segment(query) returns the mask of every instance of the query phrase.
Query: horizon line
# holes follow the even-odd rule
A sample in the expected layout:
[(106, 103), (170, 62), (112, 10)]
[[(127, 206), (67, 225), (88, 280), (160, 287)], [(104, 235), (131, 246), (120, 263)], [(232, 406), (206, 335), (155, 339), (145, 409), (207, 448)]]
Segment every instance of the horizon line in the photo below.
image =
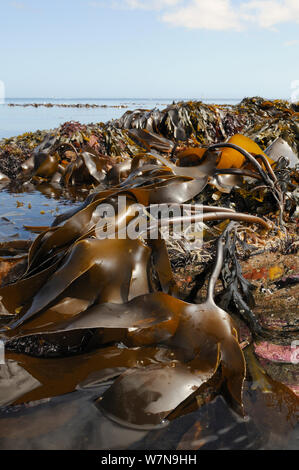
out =
[(140, 97), (142, 98), (132, 97), (124, 97), (126, 98), (120, 97), (99, 98), (95, 97), (63, 97), (6, 97), (5, 100), (12, 99), (45, 99), (58, 100), (65, 99), (70, 100), (77, 99), (84, 100), (82, 99), (91, 100), (91, 99), (98, 100), (134, 100), (132, 99), (139, 100), (169, 100), (167, 101), (174, 100), (195, 100), (218, 99), (230, 99), (234, 100), (243, 99), (241, 98), (230, 98), (226, 97), (224, 98), (220, 97), (216, 98), (214, 97), (210, 98), (210, 97), (206, 98), (202, 97), (199, 98), (195, 97), (190, 98), (184, 97), (169, 98), (165, 97), (152, 98)]

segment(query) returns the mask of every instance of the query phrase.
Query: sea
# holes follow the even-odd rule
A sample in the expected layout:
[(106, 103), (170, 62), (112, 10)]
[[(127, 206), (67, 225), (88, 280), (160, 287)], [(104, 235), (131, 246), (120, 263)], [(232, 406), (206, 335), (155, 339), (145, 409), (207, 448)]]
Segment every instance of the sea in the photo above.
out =
[[(78, 121), (83, 124), (104, 122), (121, 117), (127, 110), (142, 109), (150, 109), (157, 108), (162, 110), (175, 100), (162, 98), (156, 99), (142, 99), (130, 98), (116, 99), (111, 98), (107, 99), (95, 98), (82, 99), (44, 98), (6, 98), (4, 103), (0, 104), (0, 139), (7, 138), (20, 135), (26, 132), (32, 132), (39, 130), (52, 129), (67, 121)], [(104, 106), (95, 108), (53, 107), (49, 108), (41, 106), (36, 108), (31, 106), (25, 107), (20, 106), (10, 107), (9, 104), (23, 105), (32, 103), (41, 104), (51, 103), (52, 105), (63, 104), (69, 105), (86, 104)], [(207, 103), (228, 104), (237, 104), (242, 99), (209, 99), (193, 98)], [(181, 98), (174, 101), (183, 101), (187, 99)]]

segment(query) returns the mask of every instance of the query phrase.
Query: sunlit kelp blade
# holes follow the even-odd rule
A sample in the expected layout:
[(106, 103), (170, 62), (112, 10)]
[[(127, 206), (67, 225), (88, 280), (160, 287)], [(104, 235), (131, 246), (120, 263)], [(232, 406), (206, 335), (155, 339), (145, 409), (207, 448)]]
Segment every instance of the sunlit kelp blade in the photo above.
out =
[(276, 162), (281, 158), (285, 158), (289, 163), (290, 167), (295, 167), (298, 163), (298, 156), (287, 142), (281, 138), (278, 138), (274, 140), (274, 142), (265, 150), (265, 154), (269, 157)]
[[(271, 423), (273, 434), (286, 433), (298, 426), (299, 418), (299, 397), (294, 394), (287, 386), (275, 380), (267, 374), (255, 355), (251, 345), (244, 352), (248, 366), (248, 371), (252, 381), (250, 388), (246, 391), (245, 398), (245, 402), (251, 415), (255, 417), (260, 413), (261, 408), (265, 408), (266, 412), (263, 418), (264, 422)], [(253, 406), (254, 402), (258, 403), (257, 407)], [(254, 397), (254, 401), (250, 401), (250, 397)]]
[(1, 288), (0, 287), (1, 304), (12, 314), (17, 314), (16, 310), (25, 305), (30, 301), (55, 270), (58, 267), (59, 259), (52, 263), (52, 264), (39, 272), (38, 273), (10, 284)]
[[(245, 158), (238, 152), (236, 150), (227, 148), (222, 151), (220, 160), (218, 166), (219, 169), (232, 168), (230, 167), (237, 168), (241, 168), (245, 162)], [(258, 155), (263, 154), (265, 155), (261, 148), (251, 139), (243, 135), (238, 134), (231, 137), (228, 141), (228, 143), (240, 146), (242, 148), (250, 153), (254, 155)], [(269, 159), (270, 163), (273, 163), (273, 160)]]
[(13, 241), (0, 242), (0, 257), (11, 258), (16, 258), (21, 257), (28, 253), (28, 249), (30, 248), (31, 244), (31, 242), (27, 240), (11, 240)]
[(58, 227), (54, 227), (47, 232), (40, 235), (34, 243), (30, 251), (29, 260), (29, 268), (39, 260), (53, 252), (53, 248), (57, 251), (60, 247), (63, 248), (68, 244), (72, 243), (93, 228), (99, 220), (101, 207), (100, 204), (106, 203), (115, 204), (111, 197), (127, 196), (129, 204), (130, 195), (136, 200), (132, 202), (137, 202), (146, 206), (150, 204), (161, 203), (170, 203), (172, 202), (183, 203), (191, 199), (202, 190), (207, 183), (207, 178), (202, 180), (182, 177), (173, 177), (166, 181), (148, 187), (132, 189), (128, 191), (124, 190), (116, 190), (93, 196), (93, 200), (86, 206), (72, 214), (65, 222), (63, 226)]
[[(109, 346), (92, 351), (61, 358), (40, 358), (22, 354), (17, 354), (7, 351), (7, 360), (11, 365), (11, 370), (24, 371), (18, 377), (20, 384), (24, 383), (24, 387), (15, 388), (16, 393), (13, 397), (9, 386), (5, 385), (5, 371), (0, 380), (0, 390), (2, 381), (6, 388), (2, 388), (6, 402), (26, 403), (71, 392), (78, 388), (88, 388), (115, 378), (129, 368), (134, 367), (145, 367), (149, 365), (169, 363), (176, 357), (174, 352), (162, 347), (149, 347), (121, 348), (117, 346)], [(34, 378), (29, 381), (23, 381), (26, 376)], [(12, 381), (14, 376), (10, 374)]]
[(148, 131), (143, 129), (132, 129), (128, 131), (130, 137), (147, 150), (153, 149), (164, 152), (170, 152), (174, 147), (174, 143), (171, 141), (165, 138), (160, 135)]
[(185, 366), (175, 363), (171, 365), (159, 366), (150, 366), (143, 369), (133, 369), (126, 372), (118, 379), (114, 383), (99, 401), (100, 408), (110, 417), (118, 422), (128, 426), (140, 427), (144, 429), (157, 425), (161, 425), (168, 414), (197, 389), (213, 374), (213, 370), (209, 372), (200, 373), (200, 371), (192, 372)]
[[(136, 335), (136, 340), (140, 340), (140, 345), (159, 343), (171, 336), (175, 331), (177, 327), (179, 319), (179, 308), (170, 310), (168, 306), (171, 302), (171, 298), (165, 300), (164, 294), (160, 293), (143, 295), (125, 303), (101, 303), (93, 306), (85, 310), (83, 300), (80, 303), (79, 299), (66, 297), (64, 301), (55, 305), (47, 311), (42, 313), (34, 320), (28, 322), (19, 329), (14, 331), (14, 336), (25, 336), (46, 333), (56, 333), (70, 331), (89, 329), (102, 329), (115, 330), (114, 341), (118, 341), (120, 330), (129, 330), (122, 333), (123, 341), (133, 343)], [(110, 331), (109, 337), (112, 342), (113, 339), (113, 331)], [(72, 310), (72, 315), (67, 314), (68, 310)], [(135, 329), (139, 332), (134, 333)], [(153, 335), (150, 341), (150, 335)]]
[[(193, 305), (173, 299), (172, 303), (180, 309), (180, 319), (176, 331), (166, 343), (172, 348), (178, 349), (183, 352), (185, 362), (194, 370), (206, 371), (210, 369), (212, 376), (221, 362), (224, 385), (229, 400), (234, 408), (238, 411), (242, 411), (242, 391), (245, 375), (245, 361), (237, 339), (237, 334), (231, 319), (227, 313), (215, 305), (213, 298), (213, 290), (222, 265), (223, 245), (220, 239), (218, 246), (218, 259), (210, 281), (208, 297), (206, 303), (199, 305)], [(155, 414), (151, 412), (151, 404), (155, 405), (160, 395), (155, 394), (151, 388), (152, 382), (146, 379), (146, 375), (139, 371), (131, 371), (120, 377), (106, 393), (101, 404), (103, 408), (112, 418), (131, 425), (138, 425), (161, 424), (163, 419), (191, 394), (191, 390), (182, 390), (182, 396), (176, 395), (177, 400), (173, 405), (172, 410), (169, 401), (164, 410), (154, 406)], [(117, 404), (124, 391), (130, 390), (133, 395), (132, 399), (120, 410)], [(180, 373), (171, 372), (169, 368), (167, 379), (168, 384), (181, 377)], [(163, 377), (166, 371), (162, 370), (158, 373)], [(138, 400), (139, 406), (135, 408), (134, 403)], [(166, 395), (170, 394), (170, 389), (167, 388)], [(164, 295), (160, 300), (168, 300)], [(134, 381), (136, 376), (138, 387)]]
[[(101, 327), (115, 330), (114, 341), (119, 340), (117, 329), (134, 327), (131, 333), (129, 329), (128, 340), (134, 343), (134, 335), (140, 344), (164, 343), (172, 348), (182, 350), (184, 361), (188, 362), (191, 367), (203, 371), (212, 370), (211, 376), (215, 370), (220, 359), (223, 366), (223, 376), (233, 403), (241, 407), (241, 393), (245, 370), (242, 354), (236, 340), (233, 326), (228, 315), (211, 302), (203, 305), (193, 305), (187, 304), (164, 294), (150, 294), (144, 298), (136, 298), (131, 301), (131, 305), (136, 309), (134, 318), (134, 309), (130, 308), (130, 302), (128, 305), (114, 306), (114, 313), (112, 305), (95, 307), (86, 316), (78, 319), (76, 325), (76, 319), (66, 325), (65, 330)], [(156, 312), (154, 316), (154, 323), (149, 324), (144, 312), (145, 306), (149, 307), (150, 319), (160, 303), (159, 311), (164, 313), (165, 327), (163, 327), (163, 318), (157, 318)], [(149, 336), (146, 327), (151, 329)], [(173, 411), (171, 408), (167, 408), (167, 412)], [(126, 342), (126, 335), (121, 339)], [(190, 394), (185, 394), (182, 401)], [(142, 317), (143, 324), (138, 320)], [(26, 334), (26, 325), (23, 334)], [(178, 401), (176, 407), (182, 402)], [(103, 316), (101, 324), (101, 312)], [(133, 331), (137, 328), (137, 332)]]
[(181, 321), (175, 334), (169, 342), (171, 347), (177, 347), (184, 351), (184, 355), (187, 360), (203, 367), (204, 364), (213, 365), (218, 353), (218, 344), (220, 349), (220, 360), (222, 368), (222, 373), (228, 393), (228, 397), (233, 407), (239, 411), (242, 409), (242, 390), (245, 373), (245, 363), (244, 358), (239, 346), (234, 325), (228, 314), (211, 302), (194, 306), (186, 306), (184, 314), (181, 318)]
[[(94, 286), (94, 295), (89, 301), (94, 302), (96, 298), (104, 302), (122, 302), (128, 300), (130, 289), (134, 289), (134, 283), (132, 278), (134, 269), (139, 272), (138, 284), (139, 288), (139, 295), (148, 291), (147, 262), (150, 250), (137, 240), (108, 240), (87, 239), (77, 243), (73, 248), (61, 266), (52, 274), (32, 300), (31, 308), (17, 321), (16, 326), (26, 321), (37, 313), (44, 309), (70, 287), (72, 283), (89, 271), (89, 277), (85, 279), (86, 286)], [(80, 298), (80, 293), (74, 288), (73, 296), (69, 290), (67, 297)], [(39, 283), (38, 274), (36, 278)]]

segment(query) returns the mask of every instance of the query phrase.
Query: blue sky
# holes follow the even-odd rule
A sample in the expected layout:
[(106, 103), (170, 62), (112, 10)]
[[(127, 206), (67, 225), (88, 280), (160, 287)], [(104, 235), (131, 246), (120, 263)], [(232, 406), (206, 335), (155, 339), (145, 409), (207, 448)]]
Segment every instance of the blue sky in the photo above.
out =
[(1, 26), (0, 30), (1, 48), (0, 78), (5, 84), (7, 97), (81, 97), (189, 98), (241, 98), (245, 96), (261, 95), (267, 97), (291, 98), (291, 83), (299, 78), (299, 0), (102, 0), (94, 1), (72, 0), (31, 0), (17, 1), (1, 0)]

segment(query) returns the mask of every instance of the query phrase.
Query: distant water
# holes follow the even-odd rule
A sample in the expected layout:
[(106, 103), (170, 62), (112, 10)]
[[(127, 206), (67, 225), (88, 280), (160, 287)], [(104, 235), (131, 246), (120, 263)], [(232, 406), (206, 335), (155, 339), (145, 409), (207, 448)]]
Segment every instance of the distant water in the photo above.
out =
[(63, 195), (61, 188), (55, 188), (45, 183), (35, 187), (32, 185), (24, 185), (18, 190), (14, 187), (10, 189), (0, 189), (0, 242), (19, 239), (26, 240), (35, 238), (36, 234), (24, 228), (26, 226), (46, 226), (51, 225), (57, 215), (66, 212), (69, 208), (73, 208), (81, 204), (85, 193), (78, 191), (68, 192)]
[[(128, 99), (67, 99), (37, 98), (6, 98), (5, 104), (0, 104), (0, 138), (6, 138), (32, 131), (56, 128), (63, 123), (71, 120), (78, 121), (84, 124), (103, 122), (121, 117), (127, 110), (156, 108), (163, 109), (174, 101), (169, 99), (136, 99), (132, 98)], [(56, 107), (50, 108), (41, 107), (37, 108), (31, 107), (8, 107), (9, 103), (21, 104), (32, 103), (73, 104), (94, 104), (108, 106), (104, 108), (60, 108)], [(212, 103), (223, 104), (236, 104), (242, 100), (226, 99), (210, 99), (201, 101)], [(120, 105), (128, 106), (125, 108), (114, 108), (111, 106), (118, 106)]]

